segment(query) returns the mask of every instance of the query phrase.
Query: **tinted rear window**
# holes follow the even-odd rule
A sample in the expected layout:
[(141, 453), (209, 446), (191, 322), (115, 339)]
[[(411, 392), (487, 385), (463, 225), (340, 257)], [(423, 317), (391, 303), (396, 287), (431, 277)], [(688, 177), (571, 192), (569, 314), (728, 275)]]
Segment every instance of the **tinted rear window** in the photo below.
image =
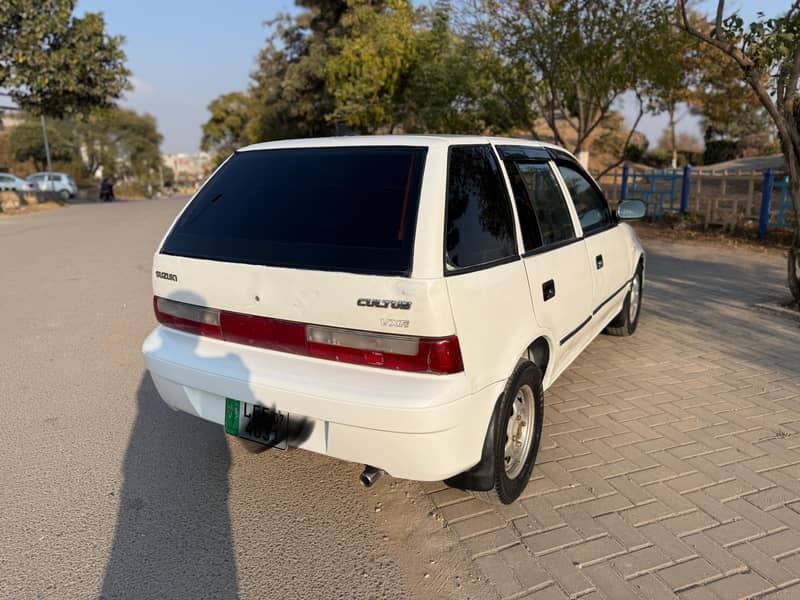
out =
[(426, 149), (411, 147), (338, 147), (334, 148), (290, 149), (237, 152), (207, 183), (186, 209), (164, 243), (162, 253), (205, 259), (282, 267), (406, 276), (410, 272), (414, 233)]

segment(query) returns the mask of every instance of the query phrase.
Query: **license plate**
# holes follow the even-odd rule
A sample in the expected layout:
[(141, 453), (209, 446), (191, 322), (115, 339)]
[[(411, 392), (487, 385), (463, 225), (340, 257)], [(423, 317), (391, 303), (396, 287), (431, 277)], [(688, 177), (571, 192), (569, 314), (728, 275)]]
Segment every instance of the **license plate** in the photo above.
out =
[(225, 418), (225, 429), (226, 433), (259, 443), (266, 446), (284, 450), (288, 448), (288, 414), (259, 405), (250, 404), (226, 397)]

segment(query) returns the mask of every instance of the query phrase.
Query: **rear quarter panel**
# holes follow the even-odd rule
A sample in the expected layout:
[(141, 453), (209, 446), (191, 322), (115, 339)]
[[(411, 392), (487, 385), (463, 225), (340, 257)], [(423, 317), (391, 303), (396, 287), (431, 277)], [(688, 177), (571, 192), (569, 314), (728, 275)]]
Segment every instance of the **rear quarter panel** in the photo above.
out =
[(491, 384), (508, 378), (522, 355), (534, 338), (537, 330), (524, 265), (520, 259), (509, 263), (473, 272), (446, 277), (447, 286), (467, 377), (475, 392)]

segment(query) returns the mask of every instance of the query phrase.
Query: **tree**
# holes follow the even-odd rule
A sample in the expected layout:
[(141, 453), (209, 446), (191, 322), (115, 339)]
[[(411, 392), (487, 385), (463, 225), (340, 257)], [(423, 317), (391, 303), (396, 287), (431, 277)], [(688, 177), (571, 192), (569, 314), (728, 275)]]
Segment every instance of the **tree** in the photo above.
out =
[(535, 116), (531, 91), (534, 87), (529, 70), (503, 60), (487, 37), (485, 29), (478, 24), (454, 25), (450, 0), (437, 0), (431, 11), (421, 10), (416, 31), (416, 58), (405, 93), (403, 127), (407, 132), (447, 132), (460, 134), (505, 133), (519, 127), (534, 131)]
[(334, 100), (334, 110), (326, 117), (335, 123), (340, 121), (359, 131), (371, 133), (381, 126), (393, 130), (399, 119), (398, 107), (414, 61), (415, 39), (413, 28), (414, 12), (408, 0), (387, 0), (376, 7), (370, 0), (347, 0), (348, 8), (342, 17), (341, 24), (349, 32), (346, 37), (333, 36), (330, 44), (338, 52), (326, 62), (327, 88)]
[[(27, 119), (9, 131), (9, 148), (12, 155), (17, 162), (32, 161), (38, 171), (44, 171), (46, 167), (46, 159), (44, 146), (42, 140), (42, 130), (40, 121), (36, 119)], [(76, 156), (74, 143), (71, 137), (71, 130), (63, 121), (53, 120), (48, 123), (48, 138), (52, 160), (66, 162), (73, 160)]]
[[(648, 98), (650, 110), (657, 114), (666, 112), (668, 116), (668, 125), (663, 145), (659, 140), (659, 146), (670, 152), (672, 169), (677, 167), (678, 154), (677, 127), (678, 122), (685, 114), (678, 116), (680, 103), (691, 103), (698, 76), (699, 59), (698, 54), (699, 44), (683, 30), (671, 27), (664, 27), (663, 34), (669, 42), (662, 45), (664, 53), (661, 57), (660, 68), (653, 70), (650, 76), (643, 86), (643, 94)], [(693, 20), (703, 19), (698, 13), (690, 13)]]
[(4, 0), (0, 5), (0, 87), (6, 90), (19, 107), (33, 114), (60, 117), (66, 114), (84, 113), (96, 107), (108, 106), (129, 87), (127, 78), (130, 72), (124, 67), (125, 55), (121, 48), (123, 38), (107, 35), (102, 14), (88, 13), (82, 18), (72, 16), (76, 0)]
[(687, 153), (695, 153), (702, 152), (703, 148), (702, 141), (695, 136), (686, 132), (675, 132), (669, 125), (662, 133), (658, 141), (658, 148), (669, 150), (671, 154), (674, 150)]
[(75, 146), (75, 152), (81, 156), (90, 175), (94, 175), (101, 166), (106, 174), (112, 173), (119, 177), (127, 177), (153, 182), (161, 164), (160, 146), (164, 138), (158, 130), (155, 118), (148, 114), (141, 115), (132, 110), (113, 108), (93, 113), (87, 120), (76, 120), (71, 122), (72, 136)]
[(334, 110), (334, 100), (326, 88), (328, 59), (335, 53), (330, 42), (343, 32), (341, 19), (347, 8), (346, 0), (295, 0), (306, 11), (295, 17), (283, 15), (266, 24), (272, 28), (265, 48), (259, 53), (257, 70), (251, 75), (253, 82), (250, 91), (254, 108), (245, 134), (253, 141), (285, 138), (327, 135), (335, 130), (326, 116)]
[(233, 92), (221, 96), (213, 100), (207, 107), (212, 116), (202, 127), (201, 149), (212, 153), (218, 158), (223, 159), (240, 147), (248, 143), (246, 129), (252, 114), (252, 99), (244, 92)]
[[(740, 67), (726, 55), (714, 46), (705, 45), (695, 40), (698, 47), (694, 58), (696, 77), (688, 100), (695, 112), (701, 116), (705, 140), (711, 155), (719, 148), (730, 148), (733, 157), (763, 154), (772, 146), (775, 130), (773, 123), (750, 86), (743, 80)], [(706, 21), (698, 21), (698, 26), (705, 22), (706, 29), (711, 28)]]
[[(571, 147), (586, 164), (592, 135), (621, 95), (631, 89), (638, 90), (662, 65), (663, 44), (672, 42), (664, 33), (667, 14), (665, 0), (566, 0), (558, 2), (547, 0), (514, 0), (501, 3), (494, 0), (483, 0), (483, 20), (491, 26), (491, 37), (508, 63), (528, 65), (539, 84), (532, 90), (536, 108), (543, 116), (557, 143), (567, 146), (568, 136), (575, 140)], [(642, 98), (638, 95), (640, 102), (639, 119), (644, 110)], [(561, 132), (563, 126), (572, 131), (571, 137)]]
[(687, 32), (705, 44), (715, 47), (733, 60), (740, 68), (742, 80), (749, 85), (776, 126), (790, 179), (789, 192), (795, 215), (793, 238), (787, 258), (787, 274), (788, 286), (795, 300), (800, 302), (800, 1), (795, 0), (790, 8), (779, 18), (767, 19), (760, 12), (757, 19), (746, 27), (742, 18), (736, 12), (726, 18), (724, 14), (724, 0), (718, 0), (713, 30), (694, 27), (688, 17), (686, 0), (678, 0), (679, 15), (678, 24)]

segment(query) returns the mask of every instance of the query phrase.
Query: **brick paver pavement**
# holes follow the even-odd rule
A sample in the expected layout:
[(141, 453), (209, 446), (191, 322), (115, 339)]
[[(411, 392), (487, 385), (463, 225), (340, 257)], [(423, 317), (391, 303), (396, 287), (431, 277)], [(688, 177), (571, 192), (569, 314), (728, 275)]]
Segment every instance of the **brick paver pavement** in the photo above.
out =
[(796, 322), (755, 311), (753, 303), (785, 298), (783, 259), (748, 250), (726, 249), (649, 240), (644, 308), (637, 333), (632, 338), (598, 337), (545, 395), (545, 425), (538, 459), (531, 482), (518, 502), (506, 507), (493, 507), (440, 483), (424, 485), (443, 522), (459, 537), (481, 570), (504, 598), (687, 598), (800, 598), (800, 330)]

